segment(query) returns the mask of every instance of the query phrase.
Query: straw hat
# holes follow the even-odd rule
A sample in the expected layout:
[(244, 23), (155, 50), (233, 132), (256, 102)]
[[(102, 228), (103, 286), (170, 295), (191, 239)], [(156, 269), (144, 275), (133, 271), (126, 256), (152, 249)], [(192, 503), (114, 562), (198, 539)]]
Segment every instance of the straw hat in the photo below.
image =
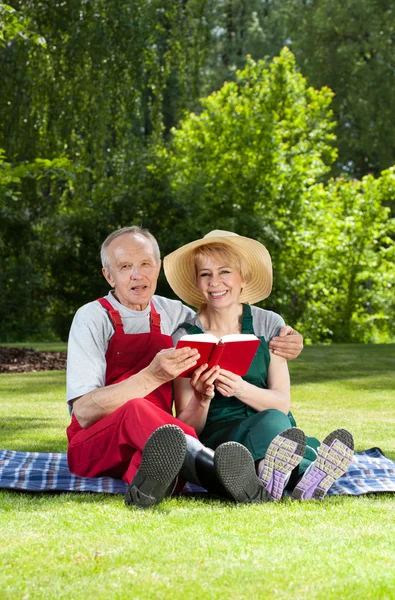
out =
[(260, 301), (269, 296), (272, 286), (272, 268), (271, 259), (268, 251), (260, 242), (228, 231), (214, 230), (205, 235), (202, 239), (187, 244), (166, 256), (163, 264), (166, 277), (169, 284), (178, 297), (191, 306), (198, 307), (206, 302), (196, 286), (196, 279), (195, 266), (192, 257), (192, 252), (199, 247), (215, 243), (220, 243), (231, 248), (244, 258), (249, 267), (250, 277), (240, 296), (240, 302), (253, 304)]

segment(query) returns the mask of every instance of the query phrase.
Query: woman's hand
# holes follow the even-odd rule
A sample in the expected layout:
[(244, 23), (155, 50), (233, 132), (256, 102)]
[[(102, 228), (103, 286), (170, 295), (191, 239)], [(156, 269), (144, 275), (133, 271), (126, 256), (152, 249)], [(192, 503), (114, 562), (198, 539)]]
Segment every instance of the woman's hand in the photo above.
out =
[(218, 374), (215, 381), (215, 386), (218, 391), (225, 397), (229, 397), (233, 396), (237, 397), (242, 391), (245, 385), (245, 381), (238, 375), (234, 374), (233, 372), (221, 369)]
[(218, 366), (215, 366), (210, 369), (207, 368), (209, 364), (203, 364), (194, 371), (191, 377), (190, 382), (196, 397), (201, 404), (204, 404), (211, 401), (215, 394), (214, 382), (216, 379), (220, 370)]

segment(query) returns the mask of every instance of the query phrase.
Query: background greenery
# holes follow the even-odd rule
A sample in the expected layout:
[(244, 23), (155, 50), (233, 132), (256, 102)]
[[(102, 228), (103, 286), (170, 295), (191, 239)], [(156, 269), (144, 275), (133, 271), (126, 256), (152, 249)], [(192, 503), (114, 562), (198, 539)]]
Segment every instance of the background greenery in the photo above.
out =
[[(76, 307), (106, 292), (98, 255), (99, 244), (112, 229), (134, 223), (146, 225), (158, 238), (163, 254), (217, 227), (260, 239), (272, 253), (275, 273), (273, 294), (264, 306), (279, 312), (311, 341), (387, 342), (394, 338), (394, 270), (395, 126), (394, 12), (390, 0), (350, 0), (346, 3), (275, 0), (68, 0), (64, 2), (17, 0), (0, 4), (0, 258), (2, 265), (0, 296), (0, 341), (65, 339)], [(162, 277), (158, 292), (172, 294)]]
[[(0, 597), (6, 599), (24, 598), (39, 599), (125, 598), (158, 599), (242, 599), (275, 598), (290, 600), (307, 596), (313, 599), (393, 600), (395, 593), (395, 575), (393, 567), (393, 543), (395, 532), (395, 506), (393, 493), (358, 497), (327, 497), (321, 502), (283, 502), (249, 506), (228, 504), (214, 500), (183, 498), (168, 499), (155, 509), (146, 511), (125, 508), (122, 497), (99, 494), (28, 494), (1, 490), (0, 495)], [(298, 361), (290, 361), (292, 384), (292, 409), (299, 425), (307, 432), (320, 438), (339, 425), (353, 431), (357, 451), (377, 445), (394, 460), (393, 427), (395, 416), (395, 345), (334, 345), (306, 347)], [(0, 436), (3, 447), (17, 450), (66, 451), (65, 428), (69, 420), (65, 399), (65, 372), (0, 374)]]

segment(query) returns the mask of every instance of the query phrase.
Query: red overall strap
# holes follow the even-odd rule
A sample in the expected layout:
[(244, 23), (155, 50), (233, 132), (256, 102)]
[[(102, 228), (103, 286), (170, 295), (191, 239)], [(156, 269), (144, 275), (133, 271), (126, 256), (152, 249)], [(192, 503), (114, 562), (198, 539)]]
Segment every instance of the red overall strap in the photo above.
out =
[(109, 301), (104, 298), (99, 298), (98, 301), (108, 312), (116, 333), (124, 333), (123, 323), (119, 312), (113, 308)]
[(160, 324), (161, 320), (160, 315), (156, 310), (152, 301), (151, 299), (150, 304), (150, 310), (151, 308), (150, 317), (150, 321), (151, 331), (156, 330), (160, 333)]
[[(104, 298), (99, 298), (98, 301), (108, 312), (116, 333), (125, 333), (124, 330), (121, 316), (119, 311), (115, 310), (108, 300)], [(151, 331), (155, 330), (160, 333), (160, 324), (161, 320), (160, 315), (156, 310), (151, 299), (150, 304), (150, 327)]]

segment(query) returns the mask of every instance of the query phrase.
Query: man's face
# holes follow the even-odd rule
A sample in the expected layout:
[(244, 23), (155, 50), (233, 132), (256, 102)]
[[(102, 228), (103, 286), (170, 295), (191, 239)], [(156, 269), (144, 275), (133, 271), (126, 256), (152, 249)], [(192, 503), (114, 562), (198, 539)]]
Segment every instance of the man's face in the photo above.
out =
[(155, 292), (161, 265), (161, 261), (156, 258), (152, 244), (148, 239), (141, 235), (129, 234), (124, 234), (113, 240), (108, 247), (108, 253), (110, 269), (103, 268), (103, 274), (109, 284), (115, 291), (115, 296), (120, 303), (133, 310), (144, 310)]

